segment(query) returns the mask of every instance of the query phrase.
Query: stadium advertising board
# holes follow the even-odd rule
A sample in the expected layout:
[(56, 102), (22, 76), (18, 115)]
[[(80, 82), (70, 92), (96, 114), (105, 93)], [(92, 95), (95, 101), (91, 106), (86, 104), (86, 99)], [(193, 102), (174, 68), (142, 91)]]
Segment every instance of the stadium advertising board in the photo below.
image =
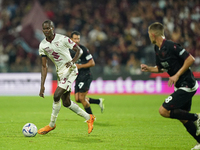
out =
[[(173, 93), (174, 89), (174, 87), (168, 87), (168, 80), (164, 80), (159, 76), (156, 77), (149, 80), (133, 80), (129, 77), (128, 76), (125, 80), (120, 77), (115, 80), (104, 80), (101, 78), (96, 78), (98, 79), (92, 81), (89, 92), (91, 94), (168, 94)], [(0, 73), (0, 96), (23, 95), (29, 95), (34, 96), (34, 95), (38, 96), (40, 88), (41, 73)], [(45, 95), (52, 95), (54, 92), (57, 86), (57, 81), (52, 79), (52, 74), (48, 73), (45, 83)], [(74, 86), (75, 84), (73, 82), (72, 89), (72, 93), (74, 93)], [(196, 94), (200, 94), (200, 90), (198, 89)], [(198, 82), (200, 86), (200, 81), (198, 81)]]
[[(0, 95), (9, 95), (7, 96), (16, 95), (29, 95), (33, 96), (35, 95), (39, 95), (40, 85), (41, 77), (41, 73), (0, 73)], [(52, 74), (48, 73), (45, 83), (45, 95), (51, 95), (52, 87)]]
[[(164, 81), (161, 77), (157, 77), (153, 79), (149, 80), (133, 80), (129, 77), (124, 80), (121, 78), (116, 79), (118, 80), (104, 80), (101, 78), (97, 78), (97, 79), (92, 81), (89, 92), (91, 94), (168, 94), (173, 93), (174, 89), (174, 87), (168, 87), (168, 81)], [(53, 84), (52, 93), (54, 92), (57, 85), (57, 81), (54, 81)], [(74, 92), (74, 83), (72, 86), (72, 92)], [(200, 94), (200, 90), (198, 88), (197, 94)]]

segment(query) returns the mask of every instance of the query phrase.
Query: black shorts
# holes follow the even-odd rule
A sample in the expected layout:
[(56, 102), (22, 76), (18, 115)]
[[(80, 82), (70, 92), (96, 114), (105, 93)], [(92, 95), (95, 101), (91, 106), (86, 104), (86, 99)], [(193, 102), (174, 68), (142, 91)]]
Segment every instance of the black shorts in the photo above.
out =
[(163, 104), (161, 105), (168, 110), (178, 109), (187, 110), (185, 111), (190, 111), (192, 102), (192, 98), (196, 92), (197, 91), (191, 92), (187, 92), (183, 90), (180, 89), (176, 91), (167, 98), (165, 100)]
[(93, 79), (91, 74), (90, 73), (88, 74), (83, 74), (81, 75), (80, 73), (76, 80), (75, 89), (75, 93), (80, 92), (82, 93), (88, 91), (90, 87), (90, 85)]

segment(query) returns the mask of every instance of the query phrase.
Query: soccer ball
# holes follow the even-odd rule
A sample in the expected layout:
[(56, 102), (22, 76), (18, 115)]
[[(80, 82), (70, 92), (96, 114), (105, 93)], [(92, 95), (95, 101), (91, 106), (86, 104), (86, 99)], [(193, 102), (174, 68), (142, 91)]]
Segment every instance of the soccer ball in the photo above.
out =
[(25, 137), (34, 137), (37, 133), (37, 127), (32, 123), (28, 123), (24, 125), (22, 129), (22, 133), (23, 133)]

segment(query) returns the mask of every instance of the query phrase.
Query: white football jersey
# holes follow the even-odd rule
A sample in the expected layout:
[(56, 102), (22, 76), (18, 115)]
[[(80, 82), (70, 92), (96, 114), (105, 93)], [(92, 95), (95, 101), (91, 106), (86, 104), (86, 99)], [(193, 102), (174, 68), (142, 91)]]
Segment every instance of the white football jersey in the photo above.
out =
[[(55, 64), (58, 75), (64, 70), (68, 69), (65, 65), (66, 63), (72, 60), (72, 58), (69, 49), (73, 49), (73, 47), (76, 43), (73, 42), (69, 37), (59, 34), (55, 34), (55, 35), (54, 39), (50, 42), (46, 40), (46, 38), (42, 40), (39, 46), (39, 55), (47, 55), (52, 61)], [(72, 65), (74, 66), (70, 69), (70, 71), (73, 67), (75, 70), (76, 66), (76, 65)]]

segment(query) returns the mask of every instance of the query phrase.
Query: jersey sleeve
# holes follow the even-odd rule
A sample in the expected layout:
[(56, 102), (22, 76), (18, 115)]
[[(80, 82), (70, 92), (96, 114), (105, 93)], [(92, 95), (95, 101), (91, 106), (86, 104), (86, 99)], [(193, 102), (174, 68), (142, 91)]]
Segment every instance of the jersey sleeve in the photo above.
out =
[(173, 48), (172, 48), (174, 53), (176, 53), (174, 54), (184, 60), (188, 58), (187, 57), (191, 54), (185, 50), (185, 49), (181, 47), (181, 45), (174, 43)]
[(76, 44), (76, 43), (72, 41), (69, 37), (65, 36), (64, 39), (64, 43), (67, 48), (72, 49), (73, 49), (73, 48)]
[(46, 55), (40, 43), (39, 48), (39, 55), (41, 56)]
[(88, 61), (93, 58), (88, 49), (86, 48), (81, 48), (83, 49), (83, 53), (85, 53), (85, 55), (84, 55), (86, 60)]

